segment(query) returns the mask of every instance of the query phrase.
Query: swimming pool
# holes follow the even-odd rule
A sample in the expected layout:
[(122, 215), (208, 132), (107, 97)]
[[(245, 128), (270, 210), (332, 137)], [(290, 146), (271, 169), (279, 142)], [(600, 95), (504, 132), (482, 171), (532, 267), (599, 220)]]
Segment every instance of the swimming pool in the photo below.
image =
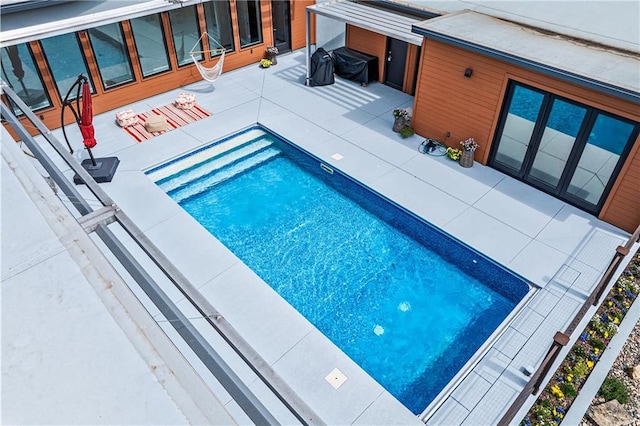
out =
[(415, 216), (348, 177), (261, 128), (252, 128), (151, 170), (146, 173), (176, 201), (334, 343), (415, 414), (421, 413), (509, 314), (530, 289), (524, 281)]

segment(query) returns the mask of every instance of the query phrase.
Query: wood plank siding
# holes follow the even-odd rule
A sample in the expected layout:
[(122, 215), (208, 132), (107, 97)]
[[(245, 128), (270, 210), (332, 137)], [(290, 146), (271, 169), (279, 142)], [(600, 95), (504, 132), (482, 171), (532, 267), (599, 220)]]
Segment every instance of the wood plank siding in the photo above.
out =
[[(315, 4), (315, 0), (292, 0), (290, 9), (291, 21), (291, 46), (292, 50), (300, 49), (306, 46), (306, 7)], [(311, 37), (311, 43), (315, 44), (315, 32), (316, 13), (311, 13), (311, 27), (310, 31)]]
[(404, 79), (403, 92), (411, 94), (414, 94), (417, 82), (417, 77), (416, 68), (419, 63), (420, 47), (412, 44), (408, 44), (406, 64), (405, 65), (405, 74)]
[(382, 34), (377, 33), (364, 29), (350, 25), (347, 25), (346, 38), (346, 46), (351, 49), (367, 54), (378, 57), (378, 63), (379, 67), (378, 74), (378, 81), (382, 83), (384, 76), (384, 68), (386, 53), (386, 36)]
[[(133, 67), (134, 81), (104, 90), (97, 64), (85, 29), (77, 32), (86, 58), (89, 72), (94, 83), (95, 93), (93, 97), (93, 106), (95, 114), (117, 109), (122, 106), (201, 80), (202, 77), (194, 65), (179, 67), (175, 54), (168, 13), (164, 11), (161, 15), (170, 61), (171, 70), (144, 78), (142, 74), (135, 47), (131, 26), (128, 20), (122, 21), (123, 32)], [(236, 2), (231, 0), (230, 5), (235, 51), (226, 53), (223, 71), (228, 71), (259, 62), (264, 57), (266, 47), (274, 43), (270, 1), (260, 1), (260, 8), (262, 26), (263, 42), (241, 49), (236, 10)], [(61, 99), (65, 94), (59, 95), (39, 41), (29, 43), (53, 105), (36, 113), (48, 128), (53, 129), (61, 127), (60, 116), (62, 105)], [(291, 39), (292, 49), (297, 49), (306, 45), (306, 6), (315, 4), (315, 0), (296, 0), (291, 2)], [(206, 26), (204, 15), (204, 7), (200, 2), (197, 6), (199, 30), (204, 33)], [(203, 66), (212, 67), (217, 63), (218, 58), (211, 59), (206, 54)], [(65, 114), (65, 125), (74, 122), (72, 114)], [(203, 39), (205, 50), (213, 48), (206, 37)], [(315, 28), (315, 15), (312, 14), (312, 28)], [(28, 129), (33, 127), (23, 121)]]
[[(498, 122), (503, 101), (509, 80), (521, 82), (634, 121), (640, 121), (640, 108), (636, 104), (547, 76), (520, 67), (430, 39), (425, 39), (422, 48), (419, 76), (414, 101), (414, 113), (412, 124), (418, 134), (443, 141), (447, 132), (451, 132), (446, 145), (459, 147), (458, 142), (472, 136), (480, 144), (474, 159), (486, 165)], [(628, 231), (633, 231), (640, 223), (639, 189), (640, 185), (640, 138), (638, 138), (598, 217)], [(474, 72), (469, 79), (463, 75), (466, 68), (471, 68)]]
[(640, 224), (640, 137), (638, 137), (628, 158), (606, 201), (604, 206), (600, 213), (599, 218), (632, 233)]

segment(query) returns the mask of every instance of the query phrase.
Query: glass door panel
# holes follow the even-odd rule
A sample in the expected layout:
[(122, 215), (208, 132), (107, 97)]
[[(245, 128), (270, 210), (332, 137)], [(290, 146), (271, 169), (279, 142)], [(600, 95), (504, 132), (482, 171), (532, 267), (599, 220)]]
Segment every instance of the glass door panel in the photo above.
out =
[(159, 14), (155, 14), (131, 19), (130, 22), (137, 52), (138, 57), (141, 67), (143, 77), (148, 77), (166, 71), (170, 70), (170, 65), (161, 18)]
[(634, 131), (634, 125), (600, 113), (596, 119), (588, 137), (587, 142), (567, 189), (567, 193), (594, 205), (598, 205), (620, 159), (622, 153), (626, 147)]
[[(29, 48), (25, 42), (18, 45), (4, 47), (0, 52), (0, 64), (2, 64), (2, 79), (15, 91), (19, 98), (27, 104), (31, 110), (36, 110), (50, 107), (51, 103), (41, 77), (40, 73)], [(17, 107), (14, 112), (18, 115), (23, 113)]]
[[(93, 86), (85, 61), (82, 51), (75, 33), (69, 33), (44, 39), (40, 41), (60, 96), (63, 100), (68, 91), (76, 81), (79, 75), (83, 74), (89, 78), (89, 82), (94, 93)], [(69, 99), (75, 99), (77, 93), (71, 93)]]
[(586, 113), (586, 109), (559, 99), (555, 99), (549, 115), (531, 168), (528, 175), (528, 180), (537, 180), (555, 189), (560, 181)]
[(103, 83), (103, 88), (108, 89), (134, 80), (131, 64), (127, 48), (123, 38), (121, 28), (119, 22), (88, 29), (89, 38)]
[(262, 26), (260, 4), (259, 0), (236, 0), (236, 7), (240, 41), (240, 47), (243, 48), (263, 42), (262, 33)]
[[(193, 62), (189, 52), (193, 48), (194, 51), (202, 52), (203, 48), (202, 41), (198, 42), (202, 34), (199, 28), (197, 12), (195, 6), (183, 7), (169, 11), (169, 15), (174, 44), (175, 53), (179, 66), (189, 65)], [(203, 60), (203, 53), (194, 54), (195, 60)]]
[(513, 94), (505, 120), (503, 129), (497, 150), (494, 158), (494, 162), (499, 163), (519, 174), (525, 158), (544, 98), (544, 94), (538, 92), (521, 86), (515, 86)]
[[(233, 33), (230, 6), (229, 2), (214, 1), (204, 3), (205, 19), (208, 34), (229, 52), (234, 50)], [(220, 47), (210, 41), (210, 49), (213, 50)], [(218, 52), (211, 52), (212, 57), (221, 54)]]

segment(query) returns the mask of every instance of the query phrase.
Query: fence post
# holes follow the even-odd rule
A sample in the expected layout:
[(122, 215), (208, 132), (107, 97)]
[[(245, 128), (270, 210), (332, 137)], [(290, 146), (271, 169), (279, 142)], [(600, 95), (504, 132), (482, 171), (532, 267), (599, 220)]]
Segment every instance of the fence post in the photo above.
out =
[(541, 383), (549, 372), (551, 366), (554, 362), (558, 355), (562, 347), (566, 346), (569, 341), (569, 336), (559, 331), (554, 335), (553, 343), (548, 353), (540, 367), (539, 367), (541, 371), (534, 385), (532, 392), (533, 396), (537, 394), (540, 387)]
[(624, 257), (627, 256), (630, 250), (626, 247), (622, 246), (618, 246), (614, 258), (611, 263), (605, 274), (602, 278), (598, 284), (594, 298), (593, 302), (593, 306), (598, 306), (600, 298), (602, 295), (607, 284), (610, 280), (613, 274), (618, 267)]

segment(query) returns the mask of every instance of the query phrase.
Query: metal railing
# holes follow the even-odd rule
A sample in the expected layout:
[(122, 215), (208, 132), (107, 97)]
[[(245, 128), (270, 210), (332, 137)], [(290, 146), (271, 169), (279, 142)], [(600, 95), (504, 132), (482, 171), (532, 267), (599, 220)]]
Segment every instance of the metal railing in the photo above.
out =
[(0, 101), (1, 116), (13, 129), (82, 216), (78, 220), (87, 233), (95, 232), (198, 357), (255, 424), (278, 424), (277, 420), (243, 382), (166, 294), (140, 263), (134, 257), (119, 238), (106, 226), (117, 221), (132, 239), (196, 309), (209, 324), (214, 327), (235, 352), (302, 424), (324, 424), (318, 415), (304, 402), (206, 299), (202, 297), (195, 287), (169, 260), (116, 204), (64, 147), (11, 88), (2, 83), (0, 87), (8, 99), (16, 105), (39, 132), (86, 185), (91, 192), (104, 207), (94, 210), (72, 183), (53, 162), (7, 106)]
[(633, 245), (640, 241), (640, 225), (630, 237), (624, 246), (618, 246), (614, 255), (603, 275), (590, 295), (585, 301), (563, 333), (559, 331), (555, 334), (552, 344), (542, 362), (538, 368), (531, 376), (528, 382), (498, 423), (499, 426), (505, 426), (509, 425), (531, 395), (536, 395), (557, 358), (562, 348), (569, 342), (571, 334), (573, 333), (591, 308), (600, 304), (600, 299), (622, 261), (628, 254)]

